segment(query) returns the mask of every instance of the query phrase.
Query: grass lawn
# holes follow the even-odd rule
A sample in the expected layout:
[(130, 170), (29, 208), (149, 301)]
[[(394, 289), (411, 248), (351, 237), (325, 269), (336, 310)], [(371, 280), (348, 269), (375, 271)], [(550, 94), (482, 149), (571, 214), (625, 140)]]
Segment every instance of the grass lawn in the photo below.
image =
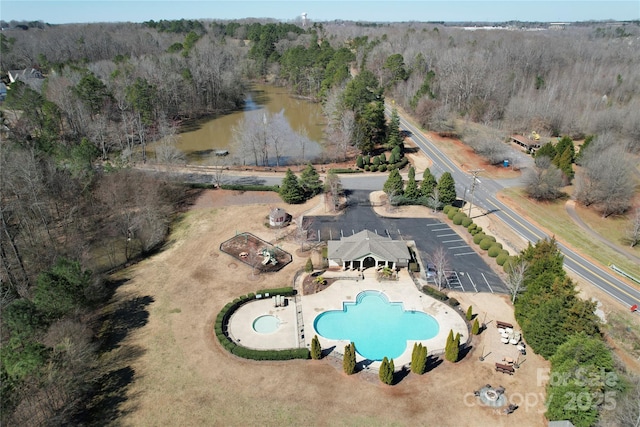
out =
[[(507, 199), (509, 204), (526, 217), (534, 221), (548, 233), (577, 251), (605, 266), (613, 264), (636, 277), (640, 277), (640, 265), (621, 255), (608, 246), (600, 244), (595, 244), (592, 237), (573, 222), (567, 213), (565, 207), (566, 200), (562, 199), (554, 202), (534, 202), (524, 196), (522, 189), (513, 188), (502, 191), (501, 197)], [(621, 218), (602, 218), (596, 213), (583, 209), (576, 208), (582, 219), (598, 233), (614, 243), (619, 245), (622, 250), (629, 250), (619, 244), (626, 225), (626, 220)], [(640, 250), (635, 249), (633, 254), (640, 257)]]

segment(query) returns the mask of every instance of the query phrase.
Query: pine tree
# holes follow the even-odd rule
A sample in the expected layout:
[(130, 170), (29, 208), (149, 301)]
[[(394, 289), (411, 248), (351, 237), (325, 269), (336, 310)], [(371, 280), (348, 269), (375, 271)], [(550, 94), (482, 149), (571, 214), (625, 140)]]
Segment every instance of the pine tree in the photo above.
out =
[(282, 181), (282, 184), (280, 188), (279, 193), (281, 197), (286, 203), (293, 204), (298, 204), (304, 202), (305, 198), (303, 189), (300, 185), (296, 176), (291, 170), (292, 169), (287, 169), (285, 176)]
[(467, 310), (466, 313), (466, 318), (468, 321), (472, 320), (473, 316), (473, 310), (471, 305), (470, 305)]
[(307, 273), (309, 273), (313, 272), (314, 268), (311, 258), (308, 258), (308, 259), (305, 265), (305, 270), (303, 270)]
[(317, 335), (315, 335), (311, 342), (311, 348), (310, 352), (311, 358), (315, 360), (319, 360), (321, 358), (322, 352), (321, 346)]
[(403, 181), (401, 175), (397, 169), (393, 169), (390, 173), (387, 180), (383, 186), (383, 190), (387, 195), (392, 196), (392, 195), (397, 196), (403, 194)]
[(478, 335), (480, 331), (480, 328), (478, 318), (476, 318), (472, 326), (472, 330), (471, 331), (473, 335)]
[(351, 344), (346, 345), (344, 350), (343, 365), (344, 372), (348, 375), (352, 375), (355, 371), (356, 364), (355, 347), (353, 342), (349, 343)]
[(382, 361), (379, 371), (379, 377), (381, 381), (385, 384), (390, 385), (393, 383), (394, 369), (395, 371), (394, 363), (393, 359), (390, 360), (385, 356)]
[(427, 167), (423, 173), (423, 178), (420, 185), (420, 190), (421, 196), (426, 197), (430, 196), (437, 185), (437, 181), (435, 177)]
[(415, 178), (415, 169), (411, 165), (408, 172), (408, 181), (404, 193), (407, 198), (414, 200), (420, 198), (420, 192), (417, 185)]
[(444, 172), (440, 178), (438, 182), (437, 186), (439, 197), (439, 201), (444, 205), (451, 205), (455, 202), (457, 197), (455, 187), (455, 182), (450, 172)]
[(397, 110), (393, 109), (389, 125), (388, 126), (388, 130), (387, 145), (389, 148), (393, 148), (402, 144), (402, 137), (400, 129), (400, 119)]
[(364, 161), (362, 155), (358, 155), (357, 159), (356, 160), (356, 165), (359, 169), (363, 169), (364, 167)]
[(313, 165), (309, 163), (306, 167), (302, 172), (299, 181), (299, 183), (303, 190), (306, 198), (310, 198), (318, 194), (322, 191), (323, 185), (319, 175)]

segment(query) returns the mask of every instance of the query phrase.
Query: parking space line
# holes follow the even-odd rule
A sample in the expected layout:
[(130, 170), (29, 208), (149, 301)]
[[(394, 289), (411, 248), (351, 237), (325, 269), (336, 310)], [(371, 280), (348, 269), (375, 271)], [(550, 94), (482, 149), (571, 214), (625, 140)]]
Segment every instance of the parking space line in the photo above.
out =
[(440, 234), (436, 236), (437, 237), (441, 238), (439, 237), (453, 236), (457, 236), (457, 233), (452, 233), (448, 234)]
[(452, 284), (451, 282), (455, 282), (454, 281), (449, 282), (449, 276), (451, 275), (455, 276), (455, 281), (457, 283), (453, 283), (454, 287), (456, 284), (464, 291), (462, 292), (466, 292), (465, 288), (464, 288), (460, 279), (457, 272), (455, 271), (446, 271), (447, 275), (446, 277), (445, 275), (445, 279), (449, 288), (453, 289)]
[(456, 239), (452, 240), (443, 241), (440, 243), (445, 243), (458, 242), (463, 241), (463, 239)]
[(467, 252), (463, 253), (459, 253), (453, 255), (455, 256), (459, 256), (470, 255), (476, 254), (476, 252)]
[(428, 224), (425, 226), (429, 227), (438, 226), (442, 226), (443, 224), (439, 222), (438, 223)]
[(485, 281), (491, 292), (491, 293), (495, 293), (494, 292), (486, 278), (484, 274), (485, 273), (481, 273), (482, 276)]
[(435, 229), (430, 230), (433, 232), (445, 231), (449, 231), (452, 230), (448, 227), (443, 227), (445, 228)]
[(463, 245), (461, 246), (456, 246), (448, 247), (448, 249), (459, 249), (464, 248), (468, 249), (470, 247), (467, 245)]
[(478, 291), (475, 284), (472, 279), (470, 275), (468, 273), (467, 276), (472, 285), (476, 292), (477, 294), (478, 292)]

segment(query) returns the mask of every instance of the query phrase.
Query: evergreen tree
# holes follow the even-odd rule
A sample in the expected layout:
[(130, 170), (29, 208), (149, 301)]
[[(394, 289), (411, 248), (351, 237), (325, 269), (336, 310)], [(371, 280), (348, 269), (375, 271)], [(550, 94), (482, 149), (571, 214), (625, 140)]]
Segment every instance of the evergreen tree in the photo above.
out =
[(473, 310), (471, 305), (470, 305), (467, 310), (466, 313), (466, 318), (468, 321), (472, 320), (473, 316)]
[(303, 203), (305, 200), (304, 192), (298, 181), (296, 175), (289, 169), (288, 169), (283, 179), (282, 184), (280, 188), (279, 193), (282, 199), (287, 203), (292, 204), (296, 204)]
[(356, 161), (356, 165), (359, 169), (363, 169), (364, 167), (364, 160), (362, 155), (358, 155)]
[(423, 173), (423, 178), (420, 185), (420, 190), (421, 196), (426, 197), (430, 196), (437, 185), (437, 181), (435, 177), (427, 167)]
[(480, 331), (480, 327), (478, 319), (476, 318), (472, 326), (472, 330), (471, 331), (473, 335), (478, 335)]
[(392, 196), (397, 196), (403, 194), (403, 181), (401, 175), (397, 169), (393, 169), (390, 173), (387, 180), (383, 186), (383, 190), (387, 195)]
[(355, 346), (353, 342), (349, 343), (351, 344), (346, 345), (344, 350), (343, 365), (344, 372), (348, 375), (352, 375), (355, 372), (356, 362)]
[(395, 370), (393, 359), (390, 360), (385, 356), (382, 361), (379, 371), (379, 377), (381, 381), (385, 384), (390, 385), (393, 383), (394, 370)]
[(397, 110), (394, 107), (388, 127), (387, 144), (387, 148), (393, 149), (402, 145), (402, 137), (400, 129), (400, 119)]
[(302, 172), (299, 181), (299, 183), (307, 199), (312, 197), (322, 192), (323, 184), (319, 175), (313, 165), (309, 163), (306, 167)]
[(427, 348), (420, 343), (414, 343), (414, 349), (413, 347), (411, 366), (411, 371), (417, 374), (421, 375), (425, 372), (427, 359)]
[(415, 200), (420, 197), (420, 192), (417, 185), (415, 178), (415, 170), (413, 166), (410, 166), (408, 173), (408, 181), (406, 187), (404, 191), (404, 195), (409, 199)]
[(452, 205), (456, 200), (456, 195), (455, 182), (452, 176), (449, 172), (444, 172), (440, 178), (438, 182), (437, 186), (439, 197), (439, 201), (444, 205)]
[(306, 273), (310, 273), (313, 272), (314, 268), (311, 258), (308, 258), (308, 259), (305, 265), (305, 271)]
[(546, 143), (540, 148), (536, 151), (535, 156), (536, 157), (543, 157), (545, 156), (552, 160), (556, 155), (557, 153), (555, 146), (551, 143)]
[(452, 330), (450, 330), (445, 349), (445, 359), (449, 361), (454, 363), (458, 361), (460, 340), (460, 334), (456, 334), (455, 339)]
[(316, 334), (311, 343), (311, 350), (310, 352), (312, 359), (317, 360), (321, 359), (322, 351), (321, 346), (318, 338)]

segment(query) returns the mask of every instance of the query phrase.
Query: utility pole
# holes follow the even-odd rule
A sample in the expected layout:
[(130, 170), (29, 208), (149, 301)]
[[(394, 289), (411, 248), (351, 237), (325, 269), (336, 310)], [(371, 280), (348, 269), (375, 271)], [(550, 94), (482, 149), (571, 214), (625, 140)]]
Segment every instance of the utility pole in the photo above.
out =
[(469, 207), (469, 211), (468, 216), (471, 217), (471, 211), (473, 203), (474, 193), (475, 188), (476, 186), (476, 182), (479, 183), (481, 182), (477, 179), (478, 174), (484, 170), (482, 169), (477, 169), (473, 170), (467, 171), (472, 174), (472, 182), (470, 190), (471, 195)]

